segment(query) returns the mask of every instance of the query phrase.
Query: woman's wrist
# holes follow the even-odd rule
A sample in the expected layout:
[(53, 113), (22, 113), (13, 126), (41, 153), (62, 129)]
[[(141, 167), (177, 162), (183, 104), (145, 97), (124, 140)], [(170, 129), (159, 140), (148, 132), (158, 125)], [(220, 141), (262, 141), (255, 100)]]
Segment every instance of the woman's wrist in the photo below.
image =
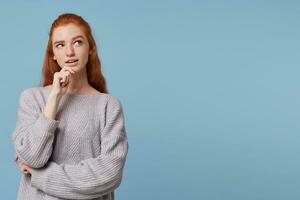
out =
[(49, 95), (44, 109), (43, 112), (45, 116), (51, 119), (55, 119), (58, 105), (60, 100), (60, 97), (56, 94), (51, 92)]

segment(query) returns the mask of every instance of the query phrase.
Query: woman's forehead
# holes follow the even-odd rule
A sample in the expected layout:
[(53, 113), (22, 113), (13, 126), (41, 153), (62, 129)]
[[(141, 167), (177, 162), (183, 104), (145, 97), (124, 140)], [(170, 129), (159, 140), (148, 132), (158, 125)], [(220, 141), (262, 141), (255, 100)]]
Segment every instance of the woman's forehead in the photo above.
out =
[(58, 40), (71, 40), (76, 37), (81, 36), (84, 38), (86, 38), (85, 33), (82, 27), (78, 25), (74, 24), (66, 24), (68, 25), (63, 25), (55, 28), (53, 31), (52, 35), (52, 39), (53, 41)]

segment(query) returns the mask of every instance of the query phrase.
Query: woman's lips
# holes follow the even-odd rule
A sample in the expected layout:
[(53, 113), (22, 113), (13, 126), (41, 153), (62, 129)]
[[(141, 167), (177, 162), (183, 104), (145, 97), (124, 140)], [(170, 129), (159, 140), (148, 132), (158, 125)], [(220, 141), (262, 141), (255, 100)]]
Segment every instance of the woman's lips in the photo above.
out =
[(76, 66), (77, 65), (79, 60), (74, 61), (76, 62), (67, 62), (65, 63), (69, 66)]

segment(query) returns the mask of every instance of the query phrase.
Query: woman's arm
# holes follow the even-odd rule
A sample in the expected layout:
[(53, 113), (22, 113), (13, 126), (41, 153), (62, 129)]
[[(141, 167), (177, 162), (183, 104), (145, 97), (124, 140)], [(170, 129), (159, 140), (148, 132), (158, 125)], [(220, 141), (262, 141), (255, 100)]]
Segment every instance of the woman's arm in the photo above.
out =
[(52, 196), (65, 199), (90, 199), (99, 197), (116, 189), (120, 185), (128, 149), (128, 143), (124, 123), (124, 119), (121, 104), (117, 99), (111, 98), (110, 102), (107, 108), (107, 118), (105, 126), (99, 134), (101, 134), (101, 154), (97, 157), (84, 160), (75, 165), (65, 164), (58, 164), (54, 162), (50, 162), (43, 168), (30, 170), (31, 174), (31, 183), (33, 187), (35, 187)]
[(57, 109), (58, 99), (53, 95), (49, 96), (43, 112), (41, 112), (32, 94), (29, 90), (24, 90), (21, 94), (19, 100), (19, 106), (17, 116), (17, 120), (15, 129), (12, 135), (13, 142), (15, 149), (16, 153), (16, 157), (23, 163), (33, 168), (38, 168), (42, 167), (46, 164), (52, 153), (52, 144), (55, 136), (54, 133), (60, 121), (55, 120), (54, 117)]

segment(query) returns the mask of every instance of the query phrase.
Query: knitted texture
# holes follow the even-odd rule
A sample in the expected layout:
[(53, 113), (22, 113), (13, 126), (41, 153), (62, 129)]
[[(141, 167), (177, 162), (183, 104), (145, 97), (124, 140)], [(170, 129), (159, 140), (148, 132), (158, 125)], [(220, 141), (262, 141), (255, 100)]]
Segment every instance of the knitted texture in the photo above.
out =
[(115, 195), (114, 191), (121, 183), (124, 168), (129, 146), (125, 126), (125, 121), (122, 106), (118, 98), (108, 94), (101, 93), (93, 95), (81, 94), (65, 94), (61, 99), (59, 103), (56, 118), (52, 119), (46, 117), (43, 112), (50, 90), (40, 87), (32, 87), (22, 91), (19, 98), (19, 104), (16, 122), (16, 126), (12, 134), (12, 138), (18, 162), (28, 165), (31, 169), (31, 175), (22, 173), (20, 179), (19, 189), (17, 199), (22, 200), (82, 199), (113, 200)]

